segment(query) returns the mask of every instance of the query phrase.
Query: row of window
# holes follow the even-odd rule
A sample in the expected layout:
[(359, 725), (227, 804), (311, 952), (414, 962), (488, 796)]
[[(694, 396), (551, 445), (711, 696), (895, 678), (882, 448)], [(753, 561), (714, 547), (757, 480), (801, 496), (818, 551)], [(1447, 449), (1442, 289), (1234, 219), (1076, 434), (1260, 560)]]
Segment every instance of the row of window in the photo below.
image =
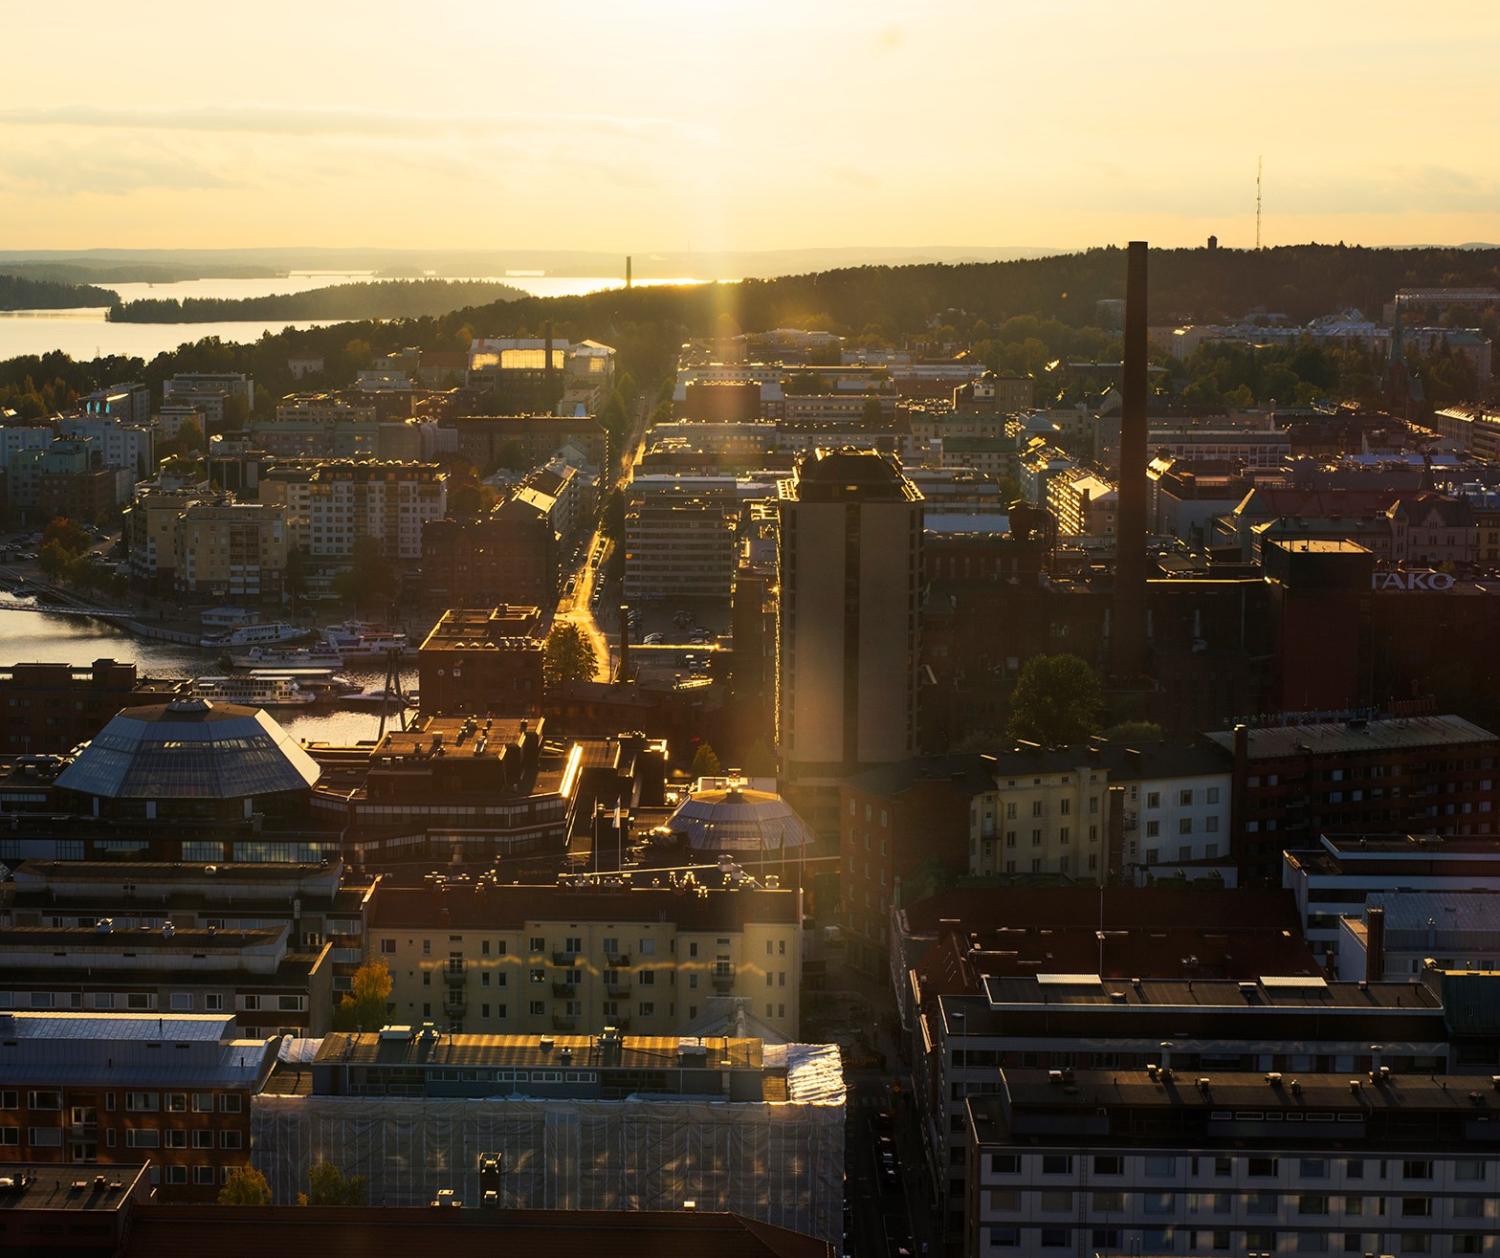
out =
[[(1365, 1253), (1371, 1250), (1366, 1237), (1384, 1241), (1387, 1234), (1303, 1232), (1291, 1233), (1251, 1229), (1238, 1234), (1227, 1230), (1194, 1230), (1170, 1227), (1141, 1228), (1138, 1242), (1131, 1242), (1130, 1252), (1154, 1254), (1189, 1253), (1283, 1253), (1282, 1238), (1294, 1238), (1291, 1249), (1297, 1253)], [(983, 1235), (992, 1249), (1077, 1249), (1079, 1243), (1072, 1229), (1064, 1227), (1031, 1229), (997, 1224), (986, 1228)], [(1397, 1234), (1396, 1252), (1402, 1255), (1439, 1253), (1443, 1239), (1422, 1231)], [(1092, 1252), (1124, 1252), (1121, 1228), (1091, 1228), (1084, 1231)], [(1461, 1255), (1484, 1253), (1484, 1235), (1473, 1233), (1448, 1236), (1448, 1252)]]
[[(1245, 1171), (1249, 1177), (1277, 1178), (1284, 1170), (1295, 1174), (1298, 1181), (1330, 1178), (1334, 1160), (1324, 1157), (1283, 1158), (1270, 1155), (1252, 1155), (1245, 1158)], [(1190, 1174), (1211, 1170), (1214, 1177), (1230, 1177), (1234, 1172), (1235, 1157), (1228, 1155), (1180, 1157), (1173, 1154), (1143, 1156), (1140, 1167), (1147, 1177), (1168, 1178), (1178, 1175), (1180, 1162)], [(1390, 1162), (1391, 1173), (1409, 1181), (1432, 1181), (1437, 1165), (1433, 1159), (1404, 1159)], [(1388, 1163), (1383, 1159), (1341, 1158), (1345, 1179), (1365, 1179), (1367, 1166), (1373, 1166), (1373, 1178), (1385, 1177)], [(1464, 1182), (1480, 1181), (1486, 1177), (1488, 1162), (1479, 1158), (1453, 1158), (1454, 1178)], [(1021, 1175), (1025, 1161), (1025, 1154), (990, 1154), (988, 1170), (995, 1175)], [(1072, 1175), (1078, 1158), (1070, 1154), (1041, 1154), (1040, 1170), (1043, 1175)], [(1089, 1166), (1093, 1176), (1117, 1176), (1125, 1174), (1125, 1158), (1121, 1155), (1094, 1154)]]
[[(125, 1096), (126, 1112), (209, 1113), (242, 1113), (243, 1097), (238, 1093), (184, 1092), (126, 1091)], [(51, 1089), (36, 1089), (26, 1092), (27, 1108), (38, 1111), (60, 1111), (63, 1107), (63, 1092)], [(91, 1106), (70, 1106), (70, 1120), (74, 1125), (97, 1121), (97, 1110)], [(0, 1089), (0, 1110), (15, 1110), (20, 1108), (20, 1089)], [(113, 1111), (116, 1107), (116, 1094), (111, 1091), (103, 1094), (105, 1111)]]
[[(1347, 1216), (1393, 1216), (1408, 1219), (1430, 1219), (1435, 1215), (1434, 1199), (1426, 1196), (1397, 1197), (1388, 1201), (1383, 1197), (1351, 1196), (1333, 1197), (1323, 1194), (1284, 1195), (1273, 1190), (1238, 1194), (1230, 1192), (1187, 1193), (1185, 1202), (1179, 1205), (1179, 1194), (1171, 1191), (1146, 1191), (1133, 1194), (1115, 1190), (1095, 1190), (1087, 1195), (1087, 1203), (1093, 1214), (1123, 1213), (1131, 1203), (1146, 1215), (1174, 1215), (1185, 1209), (1188, 1213), (1227, 1214), (1239, 1208), (1251, 1215), (1278, 1215), (1288, 1202), (1299, 1217), (1326, 1217), (1337, 1212)], [(1071, 1214), (1076, 1206), (1073, 1190), (1045, 1190), (1035, 1193), (1033, 1202), (1025, 1203), (1023, 1191), (1015, 1189), (991, 1189), (987, 1195), (988, 1210), (995, 1213)], [(1454, 1217), (1484, 1218), (1484, 1198), (1476, 1194), (1450, 1199)]]
[[(65, 1009), (81, 1009), (84, 1005), (84, 994), (80, 992), (33, 991), (0, 991), (0, 1008)], [(159, 996), (153, 992), (124, 993), (96, 992), (89, 995), (87, 1003), (91, 1009), (148, 1012), (159, 1008)], [(300, 995), (276, 995), (245, 994), (234, 997), (235, 1008), (247, 1011), (305, 1012), (308, 998)], [(201, 993), (203, 1010), (207, 1012), (227, 1012), (228, 1001), (224, 993)], [(171, 993), (169, 1001), (172, 1012), (192, 1012), (195, 1008), (195, 993)]]

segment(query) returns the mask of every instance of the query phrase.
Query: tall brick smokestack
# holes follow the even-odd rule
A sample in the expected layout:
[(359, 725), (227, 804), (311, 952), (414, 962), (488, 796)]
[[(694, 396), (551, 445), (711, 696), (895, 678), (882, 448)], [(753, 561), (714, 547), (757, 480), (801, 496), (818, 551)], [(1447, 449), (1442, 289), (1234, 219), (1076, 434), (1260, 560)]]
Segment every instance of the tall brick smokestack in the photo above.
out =
[(1125, 307), (1119, 478), (1116, 532), (1115, 589), (1111, 630), (1111, 664), (1114, 677), (1123, 681), (1140, 678), (1146, 672), (1146, 620), (1147, 312), (1147, 243), (1135, 240), (1128, 245)]

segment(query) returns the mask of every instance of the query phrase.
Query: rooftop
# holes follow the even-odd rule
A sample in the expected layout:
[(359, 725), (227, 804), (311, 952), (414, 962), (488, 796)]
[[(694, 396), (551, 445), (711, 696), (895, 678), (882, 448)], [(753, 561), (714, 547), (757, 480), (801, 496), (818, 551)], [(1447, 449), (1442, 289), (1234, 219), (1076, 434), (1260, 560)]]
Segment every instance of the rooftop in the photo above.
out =
[(113, 1213), (120, 1210), (137, 1194), (149, 1191), (145, 1182), (148, 1165), (53, 1164), (11, 1165), (0, 1168), (0, 1211), (27, 1211)]
[(318, 781), (319, 767), (268, 713), (255, 708), (194, 698), (125, 709), (118, 713), (57, 778), (58, 787), (100, 797), (156, 800), (194, 798), (230, 799), (308, 789)]
[[(596, 1258), (606, 1252), (614, 1258), (700, 1258), (711, 1249), (716, 1258), (834, 1258), (833, 1246), (812, 1237), (733, 1214), (704, 1211), (587, 1211), (561, 1210), (314, 1207), (182, 1206), (141, 1209), (133, 1218), (125, 1257), (182, 1253), (211, 1253), (217, 1258), (264, 1258), (268, 1254), (316, 1253), (321, 1258), (369, 1258), (370, 1254), (436, 1252), (447, 1258), (490, 1258), (499, 1253), (544, 1252), (556, 1258)], [(109, 1168), (115, 1176), (128, 1168)], [(41, 1168), (67, 1172), (78, 1168)]]
[(546, 921), (671, 922), (682, 930), (738, 929), (745, 921), (791, 923), (797, 920), (796, 893), (789, 890), (712, 889), (690, 892), (684, 888), (609, 888), (580, 885), (507, 885), (490, 882), (480, 885), (455, 885), (443, 888), (381, 886), (373, 901), (369, 930), (415, 929), (522, 930), (527, 924)]
[[(324, 1038), (315, 1058), (317, 1064), (498, 1067), (511, 1066), (550, 1066), (569, 1058), (575, 1066), (606, 1066), (598, 1038), (590, 1035), (558, 1035), (412, 1034), (410, 1028), (391, 1027), (381, 1032), (333, 1032)], [(628, 1071), (674, 1069), (683, 1064), (682, 1053), (707, 1052), (701, 1063), (716, 1068), (726, 1059), (734, 1070), (760, 1070), (764, 1063), (760, 1039), (717, 1038), (710, 1040), (672, 1036), (625, 1036), (621, 1037), (618, 1061), (608, 1062), (609, 1067)]]
[[(1266, 760), (1311, 755), (1351, 754), (1442, 746), (1460, 746), (1495, 741), (1497, 735), (1455, 714), (1332, 723), (1320, 723), (1247, 729), (1248, 757), (1252, 760)], [(1208, 733), (1205, 737), (1232, 753), (1235, 745), (1235, 730)]]
[(1439, 1010), (1440, 1000), (1423, 985), (1404, 982), (1331, 982), (1316, 976), (1264, 976), (1255, 981), (1204, 980), (1102, 979), (1097, 974), (1055, 974), (1026, 977), (989, 977), (983, 982), (991, 1008), (1077, 1006), (1197, 1010), (1212, 1010), (1225, 1016), (1239, 1011), (1310, 1009), (1364, 1011)]

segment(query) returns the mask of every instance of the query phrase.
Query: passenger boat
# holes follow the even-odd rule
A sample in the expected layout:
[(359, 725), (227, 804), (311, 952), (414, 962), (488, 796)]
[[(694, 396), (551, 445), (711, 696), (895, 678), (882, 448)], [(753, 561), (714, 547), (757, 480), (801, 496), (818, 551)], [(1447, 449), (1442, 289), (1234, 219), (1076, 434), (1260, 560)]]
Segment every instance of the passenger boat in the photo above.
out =
[(378, 661), (387, 658), (392, 652), (401, 653), (408, 648), (406, 633), (356, 621), (349, 621), (341, 624), (330, 626), (323, 632), (323, 645), (338, 654), (343, 662), (360, 661)]
[(293, 642), (310, 637), (310, 630), (284, 622), (276, 621), (237, 626), (224, 634), (201, 639), (200, 645), (209, 648), (230, 648), (263, 646)]
[(282, 669), (287, 668), (338, 669), (343, 663), (342, 657), (336, 652), (326, 647), (313, 645), (301, 647), (253, 647), (244, 651), (228, 653), (225, 657), (230, 665), (237, 668), (256, 669)]
[(252, 674), (203, 677), (193, 679), (192, 688), (195, 697), (264, 708), (305, 706), (316, 702), (317, 696), (309, 690), (303, 690), (295, 680), (283, 675), (261, 675)]

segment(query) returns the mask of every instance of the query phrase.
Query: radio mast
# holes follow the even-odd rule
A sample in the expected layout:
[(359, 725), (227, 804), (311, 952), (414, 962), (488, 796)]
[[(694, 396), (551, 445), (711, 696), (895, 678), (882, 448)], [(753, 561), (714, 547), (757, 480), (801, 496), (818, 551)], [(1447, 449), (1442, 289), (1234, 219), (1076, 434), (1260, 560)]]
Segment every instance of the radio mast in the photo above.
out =
[(1262, 185), (1263, 163), (1263, 157), (1258, 156), (1257, 169), (1256, 204), (1255, 247), (1258, 252), (1261, 248)]

